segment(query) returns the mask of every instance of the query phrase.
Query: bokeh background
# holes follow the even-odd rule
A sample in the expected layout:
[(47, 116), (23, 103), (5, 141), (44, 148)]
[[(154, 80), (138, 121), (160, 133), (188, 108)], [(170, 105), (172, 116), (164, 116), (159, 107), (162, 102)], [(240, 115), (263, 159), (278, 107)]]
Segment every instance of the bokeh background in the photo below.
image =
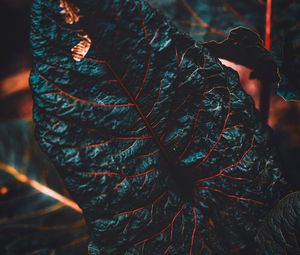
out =
[[(88, 235), (80, 210), (70, 199), (55, 169), (45, 156), (40, 150), (34, 139), (34, 126), (32, 122), (32, 100), (28, 80), (32, 63), (29, 40), (30, 34), (30, 10), (31, 0), (0, 0), (0, 29), (1, 35), (0, 46), (0, 254), (76, 254), (86, 254)], [(222, 41), (233, 27), (240, 26), (249, 27), (264, 36), (266, 0), (258, 0), (229, 1), (222, 0), (192, 0), (188, 1), (178, 0), (151, 0), (150, 3), (161, 9), (182, 30), (192, 35), (196, 40), (207, 41), (212, 39)], [(281, 97), (272, 93), (268, 123), (272, 129), (274, 144), (278, 148), (281, 163), (291, 190), (300, 190), (300, 103), (294, 100), (286, 101)], [(299, 90), (299, 80), (296, 75), (299, 71), (300, 39), (300, 6), (299, 0), (275, 0), (272, 19), (273, 24), (272, 49), (274, 57), (287, 77), (282, 78), (294, 82), (289, 88)], [(244, 89), (253, 97), (255, 104), (259, 109), (259, 98), (262, 84), (259, 80), (249, 80), (251, 70), (242, 66), (231, 63), (226, 63), (238, 70)]]

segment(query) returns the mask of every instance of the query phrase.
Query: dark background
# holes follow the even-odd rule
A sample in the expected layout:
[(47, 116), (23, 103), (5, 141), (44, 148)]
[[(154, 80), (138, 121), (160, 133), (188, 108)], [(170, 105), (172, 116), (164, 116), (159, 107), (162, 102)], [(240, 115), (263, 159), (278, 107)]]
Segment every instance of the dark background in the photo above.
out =
[[(30, 31), (30, 12), (31, 0), (0, 0), (0, 28), (1, 34), (0, 47), (1, 51), (0, 64), (0, 121), (3, 121), (14, 118), (30, 117), (31, 107), (30, 109), (31, 100), (28, 88), (28, 73), (31, 63), (30, 45), (29, 41)], [(6, 78), (14, 78), (11, 80), (5, 81)]]
[(0, 5), (1, 47), (0, 70), (0, 79), (2, 79), (6, 76), (12, 74), (18, 70), (29, 67), (30, 65), (29, 29), (30, 25), (30, 7), (31, 1), (25, 0), (20, 1), (16, 0), (0, 0)]

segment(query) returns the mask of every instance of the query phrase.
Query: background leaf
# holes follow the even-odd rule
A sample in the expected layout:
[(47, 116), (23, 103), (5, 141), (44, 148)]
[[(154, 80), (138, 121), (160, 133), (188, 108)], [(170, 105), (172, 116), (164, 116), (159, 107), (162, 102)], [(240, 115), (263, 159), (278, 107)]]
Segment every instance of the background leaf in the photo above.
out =
[[(39, 149), (35, 141), (33, 134), (33, 124), (29, 121), (17, 121), (0, 125), (0, 134), (1, 138), (0, 149), (0, 242), (0, 254), (6, 255), (35, 254), (59, 254), (63, 255), (68, 254), (86, 254), (86, 249), (88, 237), (84, 221), (78, 207), (73, 201), (74, 207), (70, 208), (65, 201), (68, 201), (67, 194), (55, 170), (45, 156)], [(51, 196), (58, 195), (57, 191), (63, 195), (60, 202)]]
[[(152, 4), (164, 11), (183, 30), (193, 36), (194, 39), (200, 41), (208, 41), (210, 40), (223, 41), (232, 29), (240, 26), (248, 28), (260, 34), (263, 39), (265, 36), (266, 1), (251, 0), (247, 1), (221, 0), (179, 0), (176, 1), (152, 1)], [(293, 1), (277, 0), (272, 2), (272, 27), (271, 42), (273, 55), (280, 69), (281, 77), (282, 77), (278, 94), (282, 96), (287, 100), (300, 100), (300, 86), (297, 71), (300, 63), (299, 52), (300, 26), (299, 22), (300, 16), (300, 5), (299, 1)], [(177, 8), (181, 14), (178, 16), (174, 11), (178, 5), (182, 8)]]

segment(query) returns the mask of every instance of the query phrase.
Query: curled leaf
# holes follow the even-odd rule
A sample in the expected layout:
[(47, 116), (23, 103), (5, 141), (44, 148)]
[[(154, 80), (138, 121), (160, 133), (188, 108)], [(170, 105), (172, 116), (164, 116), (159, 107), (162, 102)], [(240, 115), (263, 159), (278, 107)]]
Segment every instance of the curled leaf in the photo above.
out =
[(258, 34), (250, 30), (245, 28), (240, 27), (232, 30), (229, 35), (227, 39), (219, 43), (215, 41), (212, 41), (202, 44), (206, 47), (215, 55), (220, 58), (225, 59), (238, 64), (242, 65), (251, 69), (252, 71), (250, 78), (257, 79), (269, 82), (273, 87), (274, 91), (280, 80), (279, 71), (277, 65), (272, 56), (270, 52), (264, 48), (263, 42), (260, 38)]

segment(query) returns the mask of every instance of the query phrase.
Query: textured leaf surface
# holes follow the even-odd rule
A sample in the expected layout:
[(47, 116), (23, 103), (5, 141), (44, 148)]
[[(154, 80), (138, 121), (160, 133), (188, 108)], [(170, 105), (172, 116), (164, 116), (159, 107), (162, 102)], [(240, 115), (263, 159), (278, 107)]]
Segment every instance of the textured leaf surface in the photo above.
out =
[[(231, 254), (252, 250), (256, 229), (272, 204), (277, 198), (283, 181), (270, 145), (269, 131), (259, 121), (251, 98), (241, 89), (237, 73), (224, 66), (202, 46), (178, 32), (144, 1), (74, 1), (73, 5), (79, 7), (81, 17), (78, 23), (68, 25), (57, 0), (46, 1), (36, 0), (33, 5), (32, 43), (35, 61), (31, 76), (31, 85), (35, 101), (34, 116), (38, 141), (60, 171), (71, 194), (82, 208), (91, 234), (90, 254)], [(92, 44), (86, 55), (74, 55), (71, 49), (82, 47), (85, 54), (89, 42), (86, 38), (91, 38)]]
[[(46, 191), (53, 190), (67, 196), (66, 192), (55, 170), (38, 147), (33, 135), (33, 123), (29, 121), (16, 121), (0, 125), (0, 226), (0, 254), (7, 255), (15, 255), (26, 254), (30, 255), (55, 254), (63, 255), (70, 254), (79, 255), (86, 254), (86, 249), (88, 238), (86, 227), (82, 215), (76, 211), (68, 207), (63, 203), (49, 196)], [(35, 188), (39, 185), (39, 190)]]
[[(230, 30), (239, 26), (248, 28), (258, 33), (264, 38), (265, 32), (266, 1), (260, 1), (252, 0), (246, 1), (224, 0), (189, 0), (167, 1), (159, 1), (151, 0), (152, 4), (162, 10), (186, 32), (192, 35), (195, 40), (204, 41), (212, 40), (221, 41), (229, 34)], [(300, 100), (300, 86), (297, 71), (300, 65), (299, 51), (300, 27), (299, 21), (300, 17), (300, 1), (295, 1), (277, 0), (272, 2), (272, 29), (271, 38), (272, 52), (280, 69), (281, 78), (280, 87), (277, 93), (282, 96), (287, 100)]]
[(281, 201), (278, 204), (270, 213), (266, 218), (264, 223), (260, 229), (256, 238), (259, 244), (260, 248), (260, 253), (258, 254), (271, 255), (275, 254), (282, 255), (288, 254), (299, 255), (300, 253), (300, 248), (299, 244), (300, 240), (300, 192), (290, 194)]

